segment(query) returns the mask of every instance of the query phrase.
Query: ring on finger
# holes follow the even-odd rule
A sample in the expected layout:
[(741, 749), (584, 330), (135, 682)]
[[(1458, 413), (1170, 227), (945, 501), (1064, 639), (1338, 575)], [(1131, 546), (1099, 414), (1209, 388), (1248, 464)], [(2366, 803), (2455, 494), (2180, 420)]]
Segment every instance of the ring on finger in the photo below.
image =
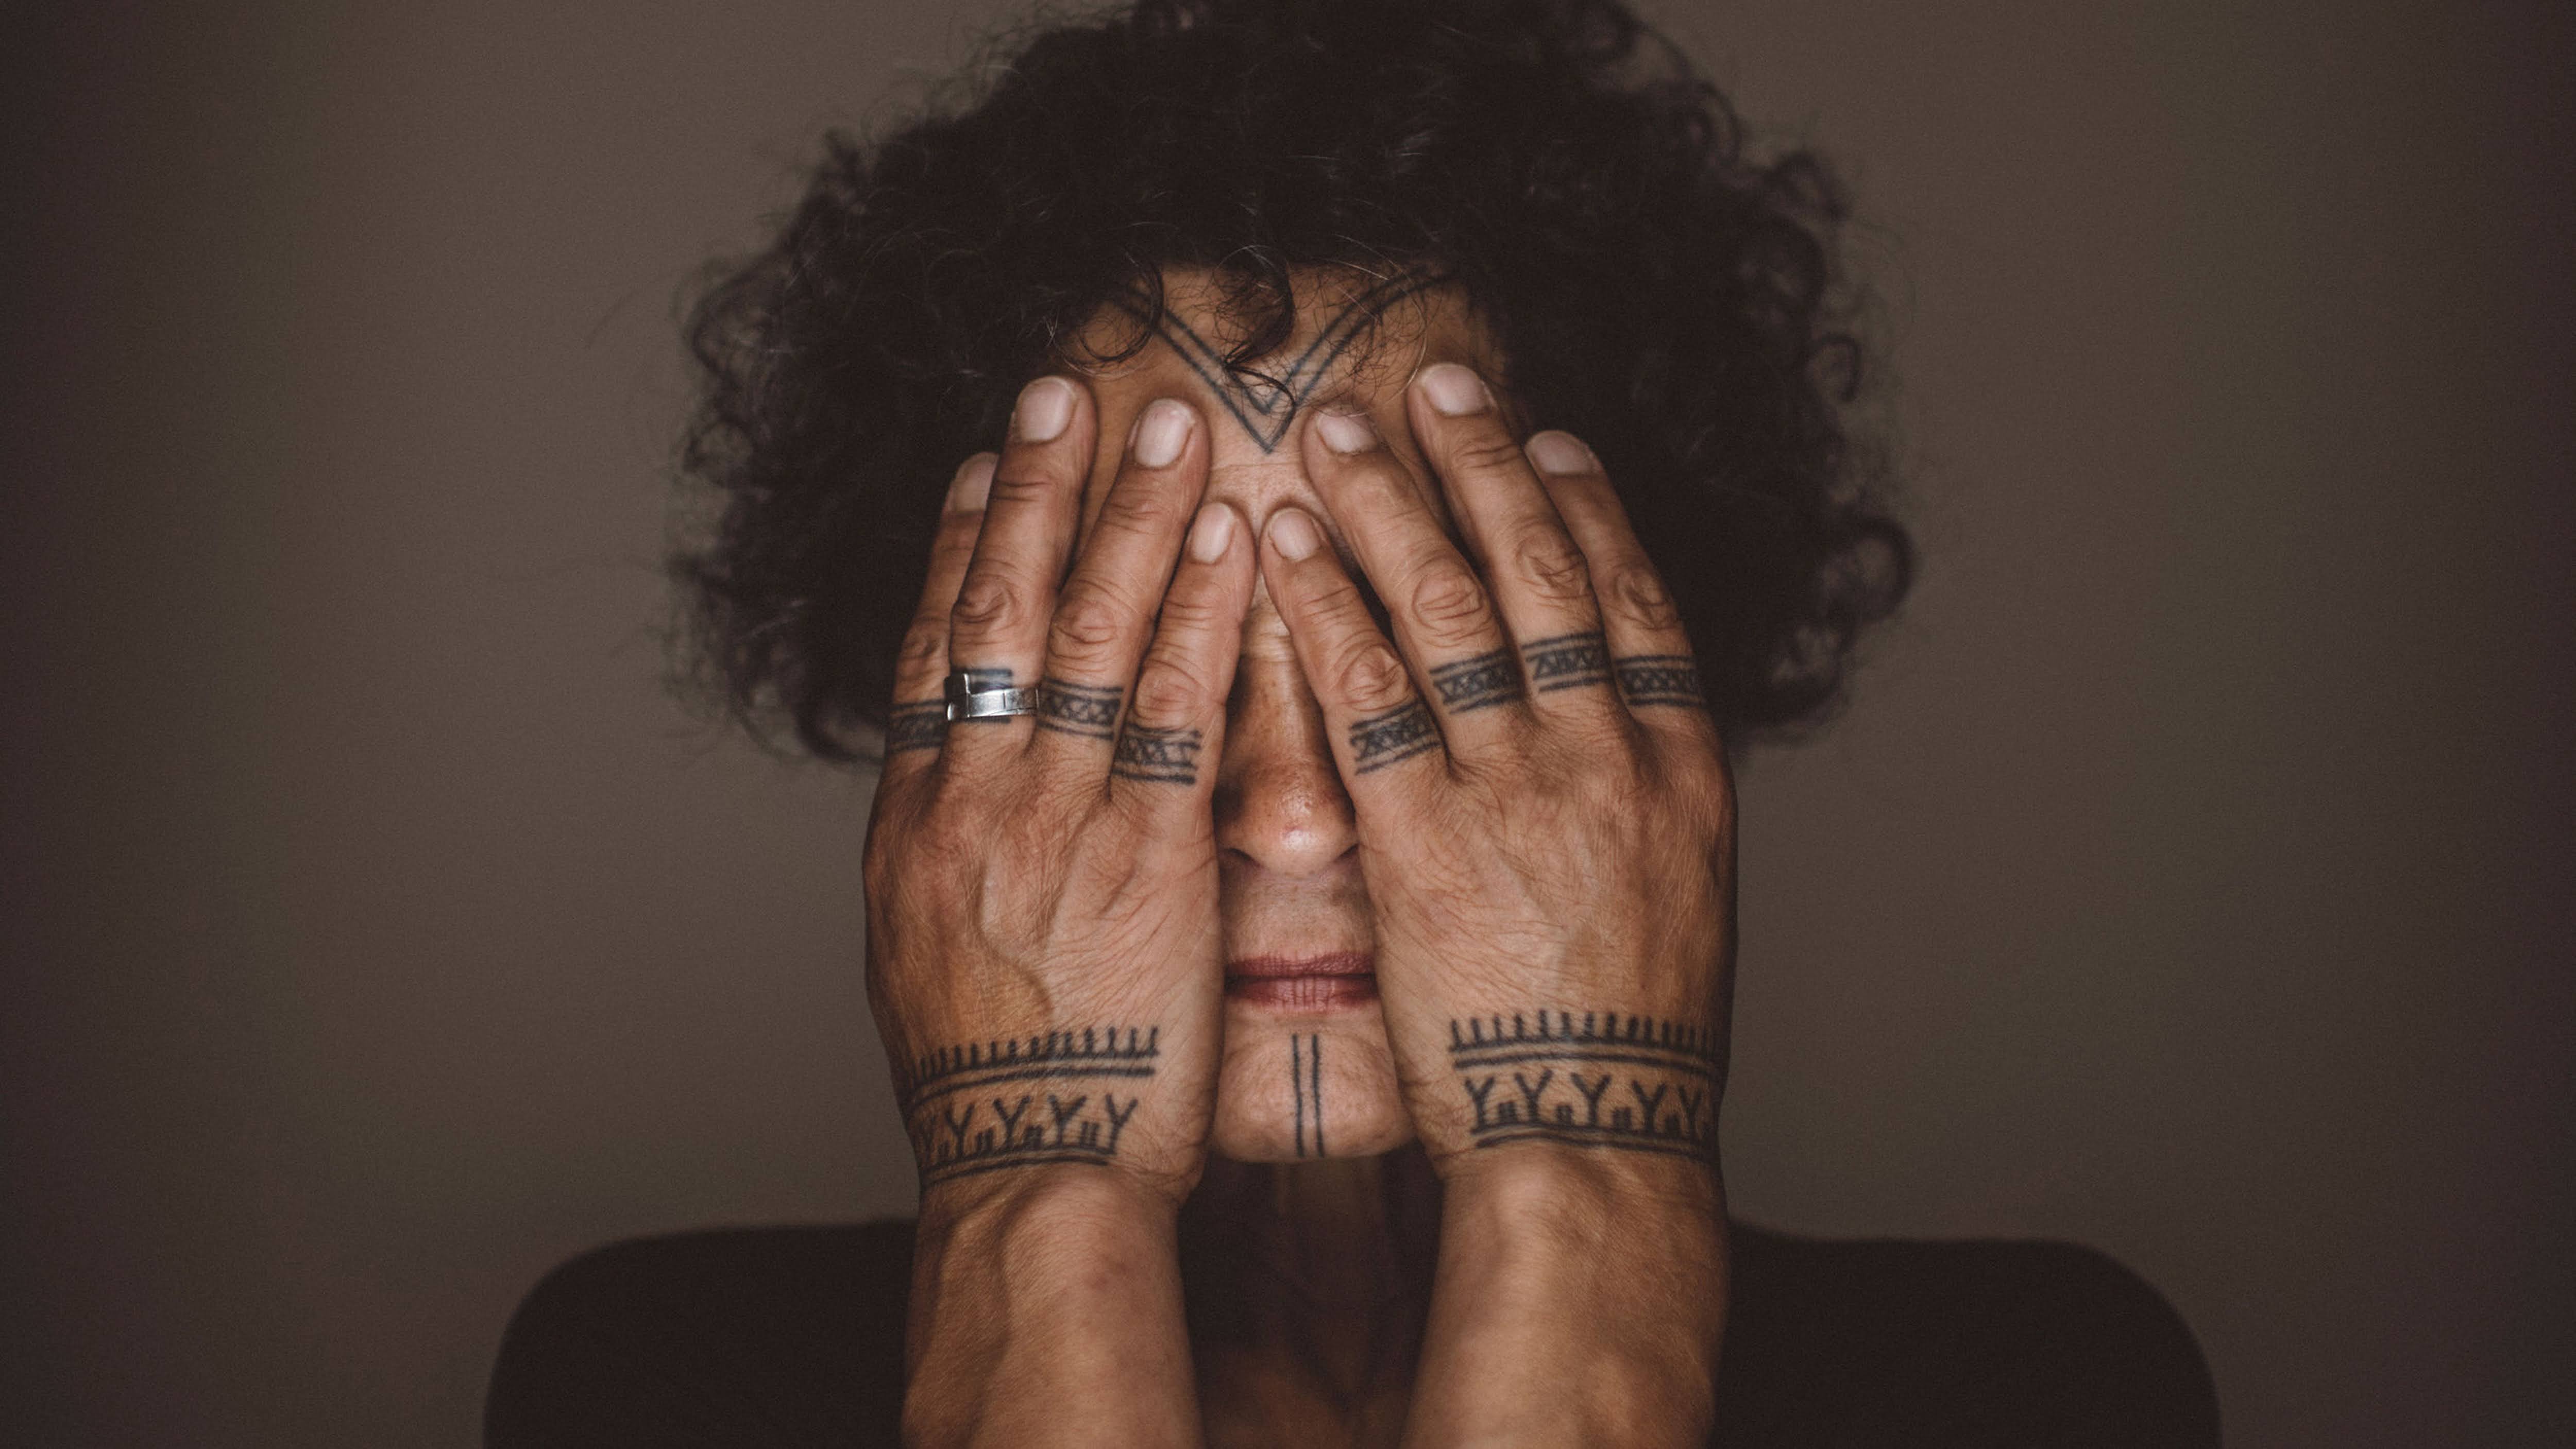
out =
[[(948, 721), (1004, 718), (1035, 714), (1038, 709), (1039, 693), (1038, 689), (1007, 687), (1008, 676), (994, 671), (956, 670), (947, 676), (944, 686)], [(992, 687), (998, 675), (1004, 687)]]

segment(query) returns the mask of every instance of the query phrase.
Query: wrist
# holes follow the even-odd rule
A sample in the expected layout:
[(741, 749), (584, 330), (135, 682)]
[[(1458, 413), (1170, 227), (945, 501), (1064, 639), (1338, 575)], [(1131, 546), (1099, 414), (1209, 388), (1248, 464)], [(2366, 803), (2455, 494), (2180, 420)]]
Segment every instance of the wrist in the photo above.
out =
[(1444, 1192), (1444, 1235), (1461, 1229), (1478, 1238), (1574, 1253), (1608, 1250), (1635, 1243), (1643, 1230), (1695, 1270), (1721, 1264), (1726, 1220), (1722, 1180), (1713, 1163), (1698, 1158), (1610, 1152), (1548, 1142), (1531, 1142), (1453, 1153), (1438, 1164)]
[[(1728, 1298), (1727, 1235), (1722, 1183), (1707, 1162), (1534, 1142), (1461, 1153), (1445, 1174), (1439, 1276), (1410, 1443), (1559, 1442), (1642, 1444), (1704, 1443), (1714, 1406), (1715, 1375)], [(1499, 1367), (1547, 1365), (1543, 1374)]]
[(1183, 1444), (1193, 1442), (1197, 1418), (1177, 1260), (1177, 1210), (1162, 1194), (1113, 1168), (1059, 1162), (932, 1184), (923, 1194), (909, 1307), (904, 1438), (907, 1444)]
[(958, 1234), (988, 1240), (1041, 1231), (1060, 1240), (1170, 1234), (1176, 1230), (1179, 1201), (1165, 1185), (1112, 1165), (1039, 1164), (933, 1182), (922, 1189), (917, 1231), (923, 1244)]

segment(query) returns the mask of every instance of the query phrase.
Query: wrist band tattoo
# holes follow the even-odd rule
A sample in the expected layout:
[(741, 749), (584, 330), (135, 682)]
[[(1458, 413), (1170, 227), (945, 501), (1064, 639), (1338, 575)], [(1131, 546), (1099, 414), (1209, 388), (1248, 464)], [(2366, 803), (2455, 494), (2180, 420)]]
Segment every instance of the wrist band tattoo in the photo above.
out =
[[(1101, 1164), (1115, 1158), (1122, 1133), (1141, 1105), (1143, 1086), (1157, 1070), (1159, 1027), (1111, 1027), (1060, 1031), (938, 1049), (899, 1074), (898, 1093), (924, 1185), (1010, 1167), (1062, 1162)], [(1123, 1100), (1111, 1084), (1135, 1082)]]
[(1724, 1071), (1722, 1047), (1705, 1029), (1686, 1023), (1615, 1013), (1543, 1011), (1451, 1021), (1450, 1059), (1472, 1112), (1471, 1140), (1478, 1149), (1534, 1139), (1598, 1149), (1646, 1152), (1714, 1160), (1716, 1144), (1716, 1101)]

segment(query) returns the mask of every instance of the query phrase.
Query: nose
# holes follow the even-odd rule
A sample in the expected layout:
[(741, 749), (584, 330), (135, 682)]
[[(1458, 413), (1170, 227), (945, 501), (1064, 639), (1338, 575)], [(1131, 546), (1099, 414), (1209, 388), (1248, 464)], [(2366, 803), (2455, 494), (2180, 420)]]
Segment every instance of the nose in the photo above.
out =
[(1355, 813), (1332, 761), (1324, 719), (1274, 613), (1260, 599), (1248, 626), (1232, 698), (1215, 798), (1217, 842), (1227, 852), (1284, 877), (1312, 877), (1348, 863), (1357, 842)]

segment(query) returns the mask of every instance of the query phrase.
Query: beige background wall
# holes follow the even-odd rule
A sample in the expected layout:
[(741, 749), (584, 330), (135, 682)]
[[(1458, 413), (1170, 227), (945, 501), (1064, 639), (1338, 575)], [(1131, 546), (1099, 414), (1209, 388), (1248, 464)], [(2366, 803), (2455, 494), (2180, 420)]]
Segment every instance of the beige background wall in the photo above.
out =
[[(13, 6), (5, 206), (0, 846), (0, 1424), (26, 1445), (464, 1445), (506, 1311), (550, 1262), (622, 1233), (902, 1211), (910, 1191), (857, 978), (863, 780), (779, 766), (686, 720), (656, 693), (665, 453), (685, 398), (670, 313), (700, 260), (752, 242), (818, 134), (902, 77), (946, 71), (987, 6)], [(2162, 1284), (2203, 1335), (2239, 1445), (2563, 1444), (2576, 1435), (2569, 1247), (2576, 543), (2569, 23), (2563, 5), (1668, 3), (1657, 5), (1756, 118), (1845, 158), (1875, 231), (1929, 567), (1840, 729), (1747, 781), (1740, 1069), (1727, 1123), (1730, 1180), (1748, 1215), (1826, 1233), (2063, 1235), (2105, 1246)]]

